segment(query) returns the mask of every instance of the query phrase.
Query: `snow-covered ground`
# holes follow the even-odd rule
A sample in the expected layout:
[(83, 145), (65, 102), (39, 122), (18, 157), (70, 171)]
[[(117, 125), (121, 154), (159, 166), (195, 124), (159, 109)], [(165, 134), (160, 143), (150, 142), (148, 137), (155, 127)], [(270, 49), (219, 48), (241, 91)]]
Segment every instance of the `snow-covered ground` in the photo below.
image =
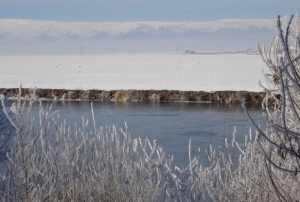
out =
[(259, 85), (259, 79), (264, 85), (265, 81), (261, 70), (266, 68), (259, 55), (245, 55), (241, 54), (223, 55), (187, 55), (175, 54), (125, 53), (123, 54), (79, 55), (54, 55), (0, 56), (0, 88), (17, 88), (21, 83), (23, 88), (29, 88), (33, 87), (42, 88), (65, 89), (73, 89), (84, 90), (88, 89), (111, 90), (127, 89), (182, 90), (206, 91), (227, 90), (236, 90), (259, 91), (263, 90)]

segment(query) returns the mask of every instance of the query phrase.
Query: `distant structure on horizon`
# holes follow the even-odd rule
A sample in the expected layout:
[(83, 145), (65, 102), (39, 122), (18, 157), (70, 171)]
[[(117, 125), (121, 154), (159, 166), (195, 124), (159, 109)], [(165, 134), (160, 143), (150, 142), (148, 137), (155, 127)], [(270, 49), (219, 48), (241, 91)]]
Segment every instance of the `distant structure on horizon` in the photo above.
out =
[(258, 54), (258, 52), (253, 50), (248, 47), (248, 45), (246, 45), (246, 48), (245, 53), (248, 54), (252, 55), (253, 53), (253, 55)]
[(196, 54), (196, 52), (194, 51), (187, 50), (186, 49), (185, 54)]
[(186, 50), (184, 54), (189, 54), (200, 55), (219, 54), (241, 54), (254, 55), (258, 55), (258, 52), (253, 50), (248, 47), (248, 45), (246, 45), (246, 49), (245, 50), (237, 51), (239, 50), (235, 51), (223, 51), (223, 49), (220, 50), (222, 51), (212, 51), (202, 52), (198, 52), (194, 51)]

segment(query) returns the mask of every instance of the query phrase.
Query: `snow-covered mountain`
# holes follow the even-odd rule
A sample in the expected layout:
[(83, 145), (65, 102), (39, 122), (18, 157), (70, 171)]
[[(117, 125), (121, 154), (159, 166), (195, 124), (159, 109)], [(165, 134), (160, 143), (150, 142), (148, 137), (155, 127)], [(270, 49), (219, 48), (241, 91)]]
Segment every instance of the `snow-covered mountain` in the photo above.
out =
[(187, 49), (202, 50), (213, 50), (222, 48), (227, 49), (240, 49), (248, 45), (253, 48), (256, 42), (268, 42), (272, 35), (276, 34), (276, 19), (234, 19), (200, 22), (164, 22), (156, 21), (134, 22), (63, 22), (32, 20), (18, 19), (0, 19), (0, 44), (4, 48), (0, 48), (1, 53), (11, 50), (28, 52), (28, 46), (32, 49), (46, 49), (50, 51), (55, 47), (60, 46), (59, 50), (76, 49), (77, 52), (80, 47), (85, 47), (86, 51), (127, 51), (175, 51), (175, 46), (181, 50)]
[(188, 32), (216, 32), (229, 29), (232, 30), (276, 30), (276, 19), (236, 19), (222, 20), (203, 22), (151, 22), (153, 21), (145, 22), (100, 22), (96, 23), (84, 22), (64, 22), (46, 21), (32, 20), (10, 19), (0, 19), (0, 37), (10, 40), (34, 40), (37, 38), (42, 38), (61, 39), (77, 37), (81, 39), (89, 39), (99, 37), (106, 35), (113, 38), (120, 37), (125, 35), (141, 33), (149, 35), (157, 35), (165, 33), (184, 34)]

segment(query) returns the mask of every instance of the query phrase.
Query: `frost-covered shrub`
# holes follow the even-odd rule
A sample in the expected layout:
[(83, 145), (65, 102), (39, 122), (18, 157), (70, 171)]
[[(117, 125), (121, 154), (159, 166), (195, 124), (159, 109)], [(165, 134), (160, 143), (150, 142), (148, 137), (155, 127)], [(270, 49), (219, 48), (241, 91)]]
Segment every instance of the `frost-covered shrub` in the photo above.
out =
[[(300, 16), (298, 13), (294, 23), (292, 23), (293, 16), (289, 19), (285, 17), (285, 26), (283, 29), (279, 15), (277, 24), (279, 36), (273, 38), (270, 46), (267, 50), (264, 46), (258, 49), (264, 61), (270, 70), (271, 74), (265, 74), (269, 86), (264, 88), (267, 93), (264, 104), (267, 110), (267, 123), (268, 130), (265, 132), (259, 130), (259, 136), (258, 141), (260, 149), (266, 160), (266, 168), (275, 193), (280, 200), (292, 200), (297, 201), (300, 197), (300, 183), (299, 179), (300, 165), (300, 118), (299, 114), (300, 110), (300, 35)], [(276, 100), (273, 111), (269, 110), (270, 105), (268, 101), (271, 96)], [(277, 94), (281, 95), (281, 100), (277, 99)]]
[(166, 161), (161, 147), (156, 146), (155, 140), (152, 144), (148, 139), (132, 139), (126, 131), (118, 130), (114, 127), (97, 127), (94, 121), (91, 125), (88, 120), (82, 119), (82, 126), (66, 127), (66, 122), (59, 122), (59, 115), (51, 112), (51, 105), (43, 108), (41, 101), (39, 112), (39, 128), (34, 127), (33, 120), (32, 109), (35, 99), (31, 97), (28, 101), (18, 102), (12, 105), (11, 109), (15, 118), (12, 123), (17, 132), (17, 139), (14, 146), (8, 154), (9, 162), (5, 165), (9, 168), (5, 178), (6, 185), (0, 196), (4, 201), (157, 201), (164, 200), (168, 193), (166, 183), (166, 179), (168, 172), (167, 166), (172, 161)]
[[(5, 105), (0, 104), (0, 162), (7, 160), (6, 152), (7, 153), (11, 147), (12, 141), (13, 141), (14, 133), (15, 132), (8, 118), (3, 109), (3, 106), (9, 106), (9, 100), (8, 102), (9, 95), (5, 96), (7, 97), (3, 97), (2, 101), (4, 104)], [(8, 114), (11, 116), (12, 114), (13, 113)], [(5, 91), (2, 92), (2, 93), (3, 94)]]
[[(276, 199), (276, 195), (273, 191), (267, 173), (264, 159), (257, 149), (257, 142), (251, 139), (251, 132), (249, 137), (250, 141), (245, 140), (245, 146), (240, 146), (235, 140), (236, 130), (230, 143), (228, 138), (223, 137), (221, 146), (215, 151), (210, 144), (207, 150), (208, 164), (201, 166), (199, 156), (191, 157), (191, 147), (187, 152), (189, 163), (185, 168), (172, 165), (173, 157), (166, 157), (161, 147), (157, 146), (155, 141), (151, 143), (148, 139), (132, 139), (126, 130), (117, 130), (114, 126), (110, 127), (97, 126), (95, 120), (89, 121), (83, 118), (79, 128), (76, 123), (73, 127), (67, 127), (66, 121), (60, 121), (59, 113), (51, 111), (51, 105), (42, 107), (42, 102), (39, 103), (39, 117), (34, 117), (32, 111), (33, 103), (36, 101), (33, 96), (26, 101), (19, 101), (13, 104), (10, 109), (13, 113), (12, 125), (16, 128), (17, 137), (8, 155), (9, 161), (0, 165), (8, 169), (3, 173), (4, 185), (0, 195), (1, 199), (7, 201), (227, 201), (246, 201), (250, 200), (257, 201), (267, 201)], [(234, 156), (241, 154), (238, 164), (233, 162)], [(34, 118), (39, 118), (39, 127), (33, 125)]]
[[(34, 91), (31, 97), (24, 100), (20, 99), (9, 108), (3, 103), (5, 112), (16, 132), (16, 137), (13, 146), (7, 154), (9, 161), (3, 162), (0, 166), (5, 169), (1, 172), (3, 179), (3, 187), (0, 194), (1, 200), (6, 201), (196, 201), (203, 200), (207, 201), (211, 198), (206, 190), (206, 177), (212, 172), (199, 164), (199, 156), (191, 157), (191, 150), (187, 151), (190, 162), (186, 167), (178, 167), (172, 164), (173, 157), (166, 157), (161, 147), (157, 146), (156, 142), (151, 142), (147, 139), (132, 139), (126, 130), (117, 130), (114, 126), (110, 127), (97, 126), (94, 119), (90, 122), (83, 118), (80, 127), (76, 124), (72, 127), (67, 127), (66, 121), (61, 121), (58, 112), (52, 112), (51, 105), (45, 107), (40, 100), (38, 117), (33, 115), (33, 105), (35, 101)], [(34, 119), (38, 119), (39, 126), (34, 126)]]
[[(4, 105), (0, 104), (0, 190), (3, 190), (5, 187), (5, 174), (7, 173), (7, 169), (4, 165), (7, 161), (7, 152), (9, 152), (13, 144), (13, 139), (15, 136), (15, 131), (10, 122), (10, 121), (4, 111), (3, 108)], [(3, 97), (2, 102), (7, 106), (9, 106), (8, 96), (4, 97), (6, 98)], [(11, 116), (12, 114), (13, 113), (8, 114)], [(4, 93), (5, 91), (1, 92)]]
[[(208, 154), (211, 160), (210, 172), (207, 170), (207, 175), (206, 179), (207, 191), (213, 201), (296, 201), (300, 199), (300, 185), (299, 176), (300, 166), (299, 162), (300, 158), (300, 120), (299, 116), (300, 98), (300, 39), (300, 15), (297, 15), (294, 25), (291, 19), (285, 18), (285, 31), (283, 34), (280, 18), (277, 21), (279, 33), (279, 37), (274, 37), (269, 48), (259, 47), (259, 51), (264, 61), (270, 69), (270, 73), (266, 73), (265, 75), (269, 85), (263, 88), (267, 93), (263, 105), (266, 110), (266, 114), (265, 123), (267, 127), (264, 131), (253, 122), (256, 127), (256, 133), (255, 140), (245, 143), (244, 148), (239, 147), (233, 138), (232, 145), (240, 148), (240, 158), (239, 163), (235, 168), (230, 152), (231, 148), (225, 143), (226, 149), (222, 149), (218, 152), (211, 150)], [(252, 121), (251, 117), (243, 104), (244, 108), (250, 119)], [(274, 103), (270, 102), (271, 98), (276, 101)]]

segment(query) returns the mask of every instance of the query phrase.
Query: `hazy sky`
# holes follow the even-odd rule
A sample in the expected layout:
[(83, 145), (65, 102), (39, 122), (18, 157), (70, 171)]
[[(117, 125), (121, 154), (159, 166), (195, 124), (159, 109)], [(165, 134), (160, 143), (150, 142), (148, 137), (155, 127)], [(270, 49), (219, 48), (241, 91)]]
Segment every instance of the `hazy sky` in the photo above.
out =
[(241, 0), (79, 0), (0, 0), (0, 18), (17, 18), (62, 21), (203, 21), (234, 18), (275, 18), (278, 14), (283, 15), (288, 15), (295, 14), (300, 9), (300, 0), (247, 0), (249, 1)]

